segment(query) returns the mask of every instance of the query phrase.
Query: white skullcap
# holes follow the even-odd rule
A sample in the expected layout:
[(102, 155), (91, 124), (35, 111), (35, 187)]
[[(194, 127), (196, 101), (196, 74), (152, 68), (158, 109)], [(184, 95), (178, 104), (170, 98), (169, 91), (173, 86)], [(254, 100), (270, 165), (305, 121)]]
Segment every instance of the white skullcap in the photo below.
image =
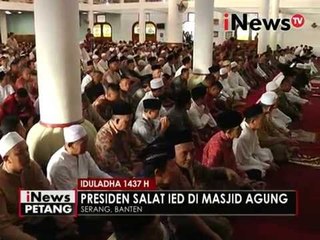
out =
[(228, 69), (226, 68), (221, 68), (220, 71), (220, 75), (224, 75), (228, 73)]
[(269, 91), (271, 92), (266, 92), (261, 96), (260, 101), (263, 104), (269, 106), (271, 106), (275, 104), (278, 98), (278, 95), (274, 92), (273, 92)]
[(101, 56), (102, 58), (108, 55), (106, 53), (102, 53)]
[(165, 52), (167, 51), (163, 50), (159, 53), (162, 54), (167, 53)]
[(95, 60), (99, 59), (99, 56), (98, 55), (94, 55), (93, 54), (92, 59)]
[(237, 62), (233, 61), (232, 63), (231, 61), (231, 68), (237, 67), (238, 66)]
[(284, 77), (286, 76), (282, 75), (280, 76), (274, 81), (277, 86), (279, 87), (284, 79), (286, 78)]
[(71, 143), (75, 142), (79, 140), (87, 135), (86, 131), (81, 125), (77, 124), (69, 127), (67, 127), (63, 129), (64, 133), (64, 139), (66, 143)]
[(84, 41), (81, 41), (80, 40), (79, 45), (84, 44)]
[(139, 60), (138, 63), (139, 66), (145, 66), (148, 64), (143, 60)]
[(109, 51), (112, 52), (115, 50), (112, 46), (110, 49), (109, 47)]
[(134, 59), (134, 56), (133, 55), (129, 55), (128, 54), (127, 59)]
[(23, 141), (25, 141), (18, 133), (14, 132), (10, 132), (1, 138), (0, 143), (0, 154), (2, 158), (7, 155), (9, 151), (19, 143)]
[(119, 59), (124, 55), (121, 53), (120, 53), (117, 55)]
[(230, 65), (230, 61), (229, 60), (225, 60), (224, 62), (223, 60), (222, 66), (225, 67), (229, 65)]
[(150, 81), (150, 88), (153, 89), (158, 89), (164, 86), (164, 84), (162, 78), (157, 78)]
[(266, 84), (266, 91), (268, 92), (277, 90), (279, 86), (274, 82), (272, 81)]

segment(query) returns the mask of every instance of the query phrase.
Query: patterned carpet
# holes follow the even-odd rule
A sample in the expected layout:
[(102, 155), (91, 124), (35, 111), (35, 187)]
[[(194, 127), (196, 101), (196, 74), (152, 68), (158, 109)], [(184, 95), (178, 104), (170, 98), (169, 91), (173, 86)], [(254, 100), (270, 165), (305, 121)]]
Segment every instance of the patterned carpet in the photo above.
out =
[[(320, 198), (320, 189), (317, 184), (320, 178), (320, 172), (318, 168), (309, 167), (296, 164), (289, 163), (281, 166), (280, 170), (272, 173), (267, 176), (268, 189), (284, 189), (297, 190), (299, 195), (299, 214), (295, 217), (239, 217), (231, 219), (234, 227), (234, 240), (281, 240), (285, 239), (296, 240), (320, 240), (320, 229), (319, 224), (320, 210), (319, 206)], [(301, 128), (308, 131), (320, 132), (320, 97), (311, 97), (310, 100), (311, 103), (306, 105), (303, 110), (304, 114), (303, 120), (293, 126), (296, 128)], [(320, 156), (320, 143), (302, 143), (300, 154), (316, 157)], [(264, 90), (263, 88), (250, 95), (248, 105), (254, 103)], [(319, 160), (316, 160), (316, 164), (319, 164)]]

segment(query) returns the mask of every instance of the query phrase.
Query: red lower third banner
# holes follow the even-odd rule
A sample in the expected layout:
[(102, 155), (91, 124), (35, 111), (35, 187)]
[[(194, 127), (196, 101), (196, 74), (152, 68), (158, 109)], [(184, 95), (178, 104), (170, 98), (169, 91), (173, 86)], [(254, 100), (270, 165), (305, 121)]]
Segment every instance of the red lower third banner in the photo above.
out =
[(78, 179), (78, 190), (156, 190), (156, 186), (155, 179), (147, 178), (133, 178), (129, 179), (125, 178), (110, 178), (106, 179)]

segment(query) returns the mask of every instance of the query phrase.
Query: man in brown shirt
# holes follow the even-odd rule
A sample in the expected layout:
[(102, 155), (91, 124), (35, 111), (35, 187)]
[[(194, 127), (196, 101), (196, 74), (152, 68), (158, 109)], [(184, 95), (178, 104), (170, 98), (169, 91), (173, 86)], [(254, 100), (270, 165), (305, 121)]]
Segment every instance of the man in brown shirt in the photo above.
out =
[(111, 118), (112, 114), (112, 104), (120, 100), (120, 89), (119, 85), (115, 84), (109, 84), (106, 91), (106, 94), (102, 95), (95, 100), (92, 105), (93, 107), (99, 114), (104, 120), (108, 120)]
[[(47, 230), (40, 229), (39, 225), (48, 219), (37, 217), (23, 218), (19, 218), (18, 213), (19, 194), (17, 189), (38, 190), (50, 190), (50, 184), (42, 172), (38, 164), (30, 159), (27, 145), (24, 139), (15, 132), (11, 132), (4, 136), (0, 141), (0, 154), (3, 159), (3, 162), (0, 166), (0, 238), (7, 240), (30, 240), (43, 239), (40, 234), (45, 234), (47, 239), (51, 239), (52, 235), (63, 232), (63, 230), (72, 229), (73, 223), (73, 218), (63, 217), (56, 218), (54, 223), (58, 226), (55, 231), (49, 226), (53, 232), (43, 232)], [(66, 239), (72, 239), (70, 237)]]
[(142, 169), (142, 164), (139, 160), (138, 155), (145, 146), (140, 142), (136, 136), (134, 136), (129, 128), (132, 116), (131, 106), (123, 100), (113, 104), (113, 113), (112, 117), (99, 131), (96, 137), (96, 146), (97, 158), (96, 162), (101, 169), (107, 172), (111, 175), (120, 176), (126, 176), (139, 175)]

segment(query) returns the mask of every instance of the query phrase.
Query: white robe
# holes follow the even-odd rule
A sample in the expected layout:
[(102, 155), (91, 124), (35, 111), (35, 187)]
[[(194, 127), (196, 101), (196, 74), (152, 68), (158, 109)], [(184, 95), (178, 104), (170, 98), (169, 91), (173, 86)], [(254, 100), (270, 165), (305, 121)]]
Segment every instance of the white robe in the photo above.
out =
[(98, 64), (98, 66), (101, 72), (102, 72), (102, 68), (104, 70), (103, 74), (104, 73), (108, 70), (108, 62), (102, 59), (101, 59)]
[(99, 169), (99, 168), (92, 158), (89, 152), (85, 152), (84, 154), (78, 156), (78, 158), (74, 156), (69, 154), (65, 149), (65, 147), (62, 147), (52, 156), (48, 163), (47, 168), (47, 177), (50, 182), (54, 187), (55, 189), (62, 190), (74, 190), (77, 186), (77, 182), (79, 178), (112, 178), (111, 176)]
[(87, 66), (87, 62), (90, 60), (90, 56), (88, 52), (87, 52), (85, 48), (81, 48), (83, 49), (79, 49), (80, 53), (80, 59), (83, 65), (84, 66), (86, 67)]
[(248, 94), (248, 92), (250, 88), (238, 72), (231, 72), (233, 71), (229, 72), (228, 82), (230, 87), (236, 92), (244, 99), (246, 99)]
[(272, 153), (269, 149), (265, 148), (261, 148), (258, 139), (257, 132), (249, 128), (248, 124), (244, 121), (241, 125), (242, 128), (242, 132), (239, 138), (234, 140), (233, 145), (233, 150), (236, 157), (237, 164), (239, 169), (245, 171), (256, 169), (261, 171), (263, 177), (265, 176), (266, 170), (270, 168), (270, 164), (266, 163), (266, 161), (273, 161), (273, 157)]
[(176, 66), (172, 65), (172, 69), (168, 62), (162, 67), (162, 70), (164, 74), (168, 74), (170, 76), (175, 75), (176, 71), (175, 67)]
[(276, 108), (271, 112), (271, 116), (273, 121), (276, 125), (277, 126), (283, 129), (288, 132), (290, 131), (287, 127), (292, 121), (292, 119), (285, 114), (280, 110), (277, 108)]
[(235, 99), (238, 100), (240, 99), (238, 92), (234, 91), (236, 90), (232, 88), (231, 87), (229, 84), (229, 79), (224, 79), (220, 78), (219, 81), (222, 85), (223, 87), (222, 91), (221, 91), (224, 96), (229, 97), (233, 97), (233, 95)]
[(188, 115), (190, 119), (193, 126), (197, 129), (202, 129), (208, 125), (213, 128), (217, 126), (217, 124), (215, 120), (209, 112), (208, 114), (204, 112), (205, 108), (205, 106), (203, 105), (199, 106), (192, 100), (191, 106), (189, 110), (188, 111)]

